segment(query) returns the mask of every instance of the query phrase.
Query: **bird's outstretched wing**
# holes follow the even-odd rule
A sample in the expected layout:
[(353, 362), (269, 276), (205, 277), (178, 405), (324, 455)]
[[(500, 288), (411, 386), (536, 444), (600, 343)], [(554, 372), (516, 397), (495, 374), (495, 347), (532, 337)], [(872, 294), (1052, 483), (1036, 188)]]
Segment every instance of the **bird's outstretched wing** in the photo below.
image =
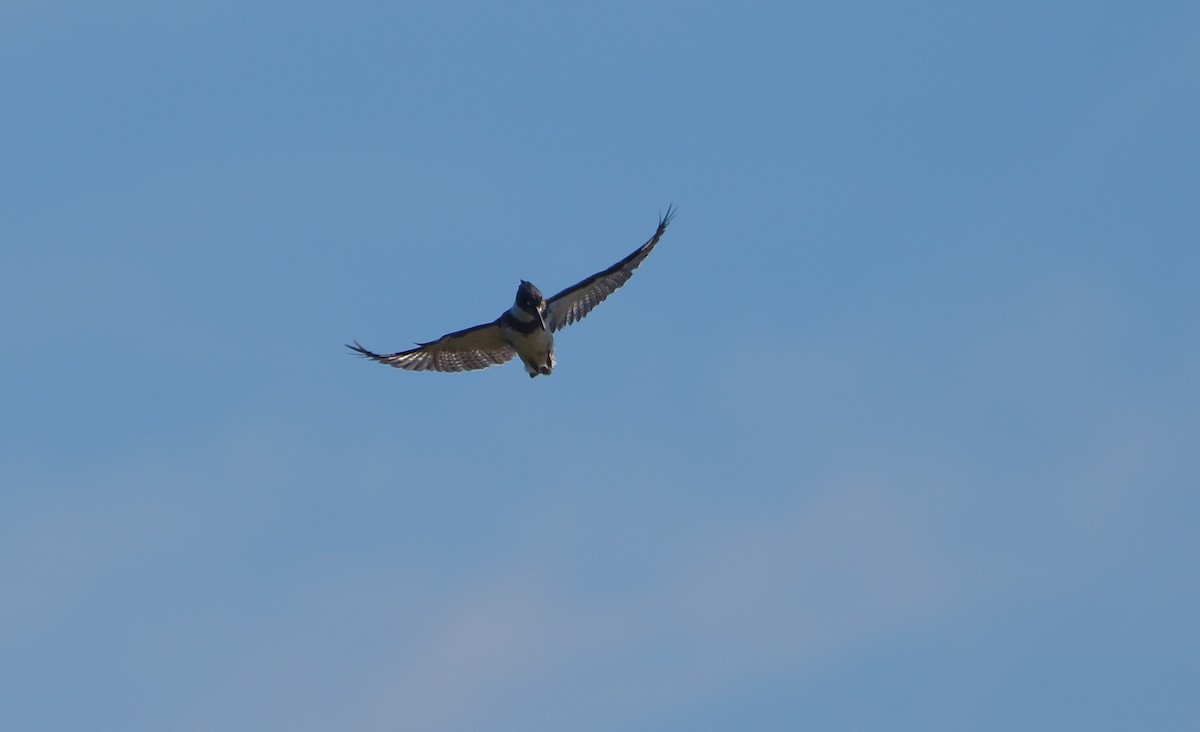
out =
[(430, 343), (418, 344), (418, 348), (388, 355), (372, 353), (357, 342), (347, 347), (367, 358), (391, 366), (413, 371), (459, 372), (477, 370), (508, 362), (517, 354), (505, 337), (498, 324), (494, 322), (450, 333)]
[(674, 215), (674, 208), (668, 207), (667, 212), (663, 215), (653, 236), (644, 244), (628, 256), (609, 268), (585, 279), (548, 299), (548, 323), (553, 331), (557, 331), (581, 319), (630, 279), (634, 271), (651, 252), (662, 236)]

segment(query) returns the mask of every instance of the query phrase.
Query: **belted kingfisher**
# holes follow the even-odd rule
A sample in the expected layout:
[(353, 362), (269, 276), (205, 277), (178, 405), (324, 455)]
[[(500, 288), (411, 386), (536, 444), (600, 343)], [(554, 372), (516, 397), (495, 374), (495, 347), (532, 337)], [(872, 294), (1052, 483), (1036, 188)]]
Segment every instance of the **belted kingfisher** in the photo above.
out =
[(520, 357), (530, 377), (551, 374), (555, 364), (553, 333), (580, 320), (625, 283), (656, 245), (674, 216), (674, 208), (668, 207), (652, 237), (631, 254), (607, 269), (593, 275), (547, 299), (535, 286), (522, 279), (513, 306), (495, 321), (447, 334), (432, 342), (418, 344), (417, 348), (388, 355), (375, 354), (356, 342), (346, 347), (369, 359), (405, 370), (453, 372), (478, 370), (510, 361), (515, 355)]

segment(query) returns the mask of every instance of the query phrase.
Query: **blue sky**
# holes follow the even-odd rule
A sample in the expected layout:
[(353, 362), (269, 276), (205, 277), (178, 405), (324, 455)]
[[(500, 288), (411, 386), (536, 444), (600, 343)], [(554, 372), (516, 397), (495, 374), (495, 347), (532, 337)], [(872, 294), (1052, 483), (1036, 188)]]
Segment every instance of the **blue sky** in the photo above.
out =
[[(1200, 297), (1199, 12), (1181, 3), (604, 3), (137, 3), (7, 2), (0, 10), (0, 373), (0, 709), (13, 730), (393, 730), (1194, 729), (1200, 722), (1193, 681), (1200, 675)], [(523, 277), (551, 293), (617, 260), (646, 239), (669, 203), (680, 211), (668, 234), (628, 286), (560, 337), (556, 374), (531, 381), (516, 364), (461, 376), (400, 372), (352, 358), (341, 345), (353, 339), (384, 352), (497, 317)]]

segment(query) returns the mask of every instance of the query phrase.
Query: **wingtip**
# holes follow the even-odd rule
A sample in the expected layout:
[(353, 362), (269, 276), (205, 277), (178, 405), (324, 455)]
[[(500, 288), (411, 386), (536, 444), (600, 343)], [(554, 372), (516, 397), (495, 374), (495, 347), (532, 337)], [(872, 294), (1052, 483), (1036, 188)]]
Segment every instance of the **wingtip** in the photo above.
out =
[(376, 354), (371, 352), (360, 344), (359, 342), (355, 340), (350, 344), (345, 344), (347, 348), (354, 352), (354, 354), (365, 358), (376, 358)]
[(677, 210), (673, 204), (669, 204), (665, 213), (660, 216), (660, 221), (659, 228), (664, 229), (669, 225), (674, 217)]

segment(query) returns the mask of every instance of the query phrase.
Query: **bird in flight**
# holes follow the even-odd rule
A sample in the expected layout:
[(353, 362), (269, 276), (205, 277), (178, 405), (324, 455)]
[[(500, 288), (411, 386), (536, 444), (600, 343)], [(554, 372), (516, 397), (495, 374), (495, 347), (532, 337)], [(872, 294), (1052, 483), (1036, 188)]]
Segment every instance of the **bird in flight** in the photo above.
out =
[(523, 279), (520, 283), (513, 306), (494, 321), (447, 334), (434, 341), (418, 344), (418, 348), (391, 354), (379, 354), (369, 351), (356, 341), (347, 347), (359, 354), (376, 362), (412, 371), (460, 372), (478, 370), (507, 362), (516, 356), (520, 357), (530, 378), (551, 374), (556, 362), (553, 333), (580, 320), (625, 283), (655, 247), (674, 216), (674, 208), (668, 207), (652, 237), (640, 247), (622, 260), (549, 298), (544, 298), (538, 288)]

